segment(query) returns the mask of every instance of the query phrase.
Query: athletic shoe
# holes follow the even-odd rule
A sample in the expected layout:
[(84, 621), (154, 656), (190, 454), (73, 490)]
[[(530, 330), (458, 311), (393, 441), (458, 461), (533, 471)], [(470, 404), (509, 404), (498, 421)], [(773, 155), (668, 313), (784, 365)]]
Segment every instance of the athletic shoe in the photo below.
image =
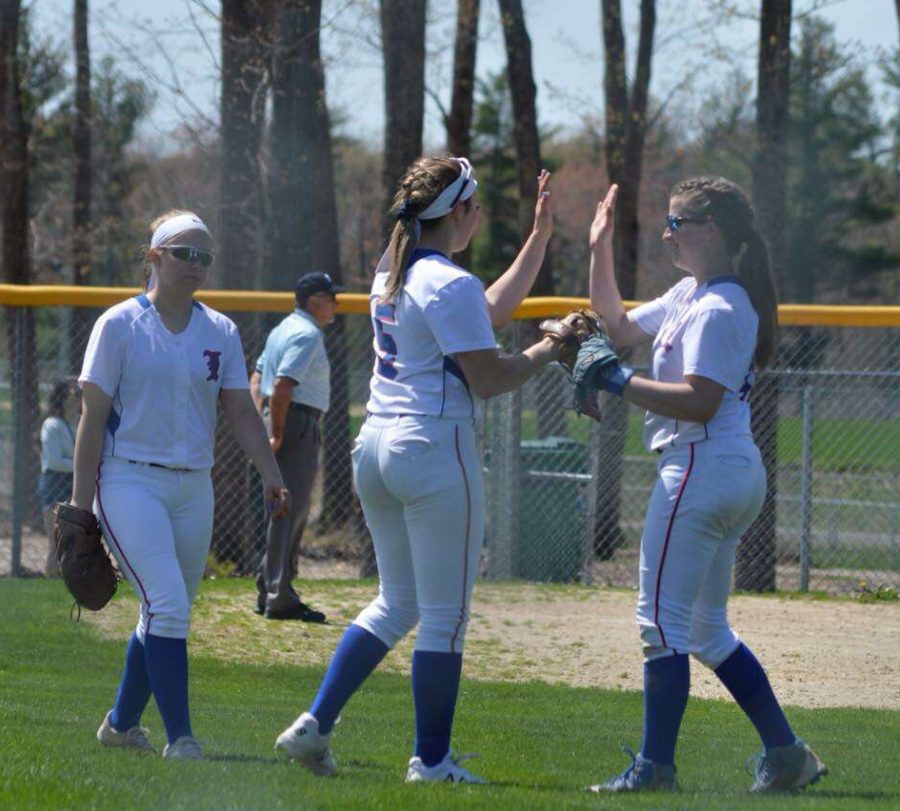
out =
[(659, 790), (673, 791), (678, 789), (675, 766), (658, 764), (645, 758), (641, 755), (635, 755), (629, 748), (623, 750), (632, 757), (632, 763), (624, 772), (604, 783), (589, 786), (588, 790), (595, 793), (612, 792), (655, 791)]
[(797, 790), (814, 783), (827, 774), (828, 770), (824, 764), (804, 741), (797, 739), (794, 744), (765, 750), (750, 761), (755, 760), (755, 780), (750, 791), (756, 793), (770, 793)]
[(319, 733), (319, 725), (317, 719), (308, 712), (303, 712), (294, 723), (280, 734), (276, 741), (275, 748), (283, 750), (288, 756), (319, 776), (333, 776), (337, 771), (330, 747), (330, 743), (333, 731), (323, 735)]
[(408, 770), (405, 778), (406, 782), (438, 782), (484, 784), (489, 783), (485, 779), (473, 774), (459, 764), (463, 761), (477, 756), (471, 755), (454, 756), (452, 752), (448, 752), (441, 762), (431, 767), (426, 766), (419, 756), (415, 756), (409, 761)]
[(302, 602), (287, 609), (266, 609), (263, 616), (267, 619), (276, 620), (299, 620), (305, 622), (323, 624), (327, 622), (326, 615), (322, 612), (314, 609)]
[(152, 753), (156, 751), (149, 741), (147, 729), (137, 725), (124, 732), (115, 729), (110, 722), (111, 710), (105, 717), (103, 722), (97, 732), (97, 739), (104, 746), (118, 748), (129, 748)]
[(190, 736), (181, 736), (172, 743), (166, 745), (163, 751), (163, 758), (171, 759), (194, 760), (202, 760), (204, 757), (200, 746), (196, 739)]

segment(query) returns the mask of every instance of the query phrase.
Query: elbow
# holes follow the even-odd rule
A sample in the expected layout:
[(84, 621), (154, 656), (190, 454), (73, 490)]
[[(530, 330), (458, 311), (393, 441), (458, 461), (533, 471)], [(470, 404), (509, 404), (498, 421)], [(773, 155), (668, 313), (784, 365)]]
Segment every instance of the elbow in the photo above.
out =
[(470, 390), (481, 399), (486, 400), (498, 395), (503, 392), (496, 386), (487, 381), (482, 380), (477, 382), (470, 382)]

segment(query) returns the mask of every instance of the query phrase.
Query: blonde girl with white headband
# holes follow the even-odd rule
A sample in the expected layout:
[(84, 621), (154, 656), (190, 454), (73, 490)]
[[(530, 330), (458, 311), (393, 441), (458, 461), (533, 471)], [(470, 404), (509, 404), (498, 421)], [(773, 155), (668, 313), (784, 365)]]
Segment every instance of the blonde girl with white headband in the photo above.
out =
[(187, 639), (191, 608), (209, 555), (213, 518), (212, 464), (217, 407), (219, 402), (239, 442), (260, 471), (270, 509), (282, 515), (287, 509), (287, 495), (262, 422), (251, 400), (243, 350), (235, 323), (194, 299), (213, 261), (212, 238), (204, 222), (193, 212), (172, 211), (152, 222), (147, 253), (149, 272), (147, 292), (114, 306), (100, 316), (91, 333), (79, 381), (83, 390), (83, 407), (75, 444), (72, 505), (96, 513), (109, 548), (140, 599), (140, 615), (127, 649), (125, 667), (113, 705), (96, 734), (101, 745), (149, 751), (154, 747), (139, 721), (152, 693), (166, 729), (165, 758), (198, 760), (203, 755), (191, 728), (188, 701)]
[(406, 781), (486, 782), (465, 769), (449, 748), (459, 682), (470, 601), (484, 536), (484, 492), (481, 461), (476, 446), (476, 400), (511, 391), (558, 357), (558, 347), (547, 338), (516, 355), (504, 356), (498, 351), (493, 329), (506, 324), (536, 280), (553, 226), (548, 172), (541, 173), (532, 231), (510, 268), (489, 288), (451, 259), (469, 245), (479, 223), (476, 179), (467, 159), (425, 156), (413, 163), (401, 180), (391, 211), (396, 221), (388, 249), (377, 267), (369, 301), (376, 351), (366, 418), (352, 452), (355, 485), (374, 544), (380, 581), (379, 594), (345, 631), (312, 706), (278, 737), (276, 745), (318, 775), (331, 775), (337, 770), (329, 747), (333, 726), (343, 706), (393, 646), (419, 624), (412, 664), (412, 687), (415, 709), (415, 742)]

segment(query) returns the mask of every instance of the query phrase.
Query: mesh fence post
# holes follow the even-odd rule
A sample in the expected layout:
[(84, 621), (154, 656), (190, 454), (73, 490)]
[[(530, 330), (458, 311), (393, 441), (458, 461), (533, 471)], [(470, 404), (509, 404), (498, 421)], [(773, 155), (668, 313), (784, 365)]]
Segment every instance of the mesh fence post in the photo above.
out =
[[(518, 538), (519, 497), (521, 489), (520, 450), (522, 407), (521, 387), (511, 392), (495, 398), (491, 404), (490, 444), (491, 464), (489, 475), (490, 508), (492, 513), (489, 523), (493, 528), (490, 540), (488, 575), (492, 580), (513, 577), (514, 548)], [(514, 321), (513, 326), (513, 351), (518, 350), (520, 335), (520, 322)]]
[(811, 537), (812, 519), (813, 431), (814, 395), (812, 384), (804, 383), (802, 390), (802, 441), (801, 464), (802, 469), (801, 488), (801, 532), (799, 558), (800, 570), (800, 591), (807, 592), (809, 588), (811, 557)]
[[(17, 474), (25, 468), (24, 438), (22, 430), (24, 399), (22, 395), (24, 384), (25, 307), (18, 307), (14, 309), (13, 330), (14, 361), (11, 371), (12, 418), (13, 434), (13, 469)], [(24, 501), (25, 477), (21, 475), (14, 475), (12, 485), (11, 570), (12, 577), (22, 576), (21, 550), (25, 508)]]

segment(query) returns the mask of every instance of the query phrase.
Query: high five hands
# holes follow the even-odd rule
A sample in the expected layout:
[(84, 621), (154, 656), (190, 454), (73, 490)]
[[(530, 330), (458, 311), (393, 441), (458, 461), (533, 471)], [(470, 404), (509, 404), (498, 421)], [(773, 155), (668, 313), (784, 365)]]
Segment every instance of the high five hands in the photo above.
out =
[(595, 250), (601, 247), (611, 244), (613, 236), (615, 223), (615, 208), (619, 185), (613, 184), (609, 189), (604, 199), (598, 202), (589, 234), (589, 242), (591, 250)]
[(551, 173), (543, 169), (538, 177), (538, 191), (535, 209), (533, 229), (533, 233), (545, 239), (549, 239), (554, 228), (550, 185)]

